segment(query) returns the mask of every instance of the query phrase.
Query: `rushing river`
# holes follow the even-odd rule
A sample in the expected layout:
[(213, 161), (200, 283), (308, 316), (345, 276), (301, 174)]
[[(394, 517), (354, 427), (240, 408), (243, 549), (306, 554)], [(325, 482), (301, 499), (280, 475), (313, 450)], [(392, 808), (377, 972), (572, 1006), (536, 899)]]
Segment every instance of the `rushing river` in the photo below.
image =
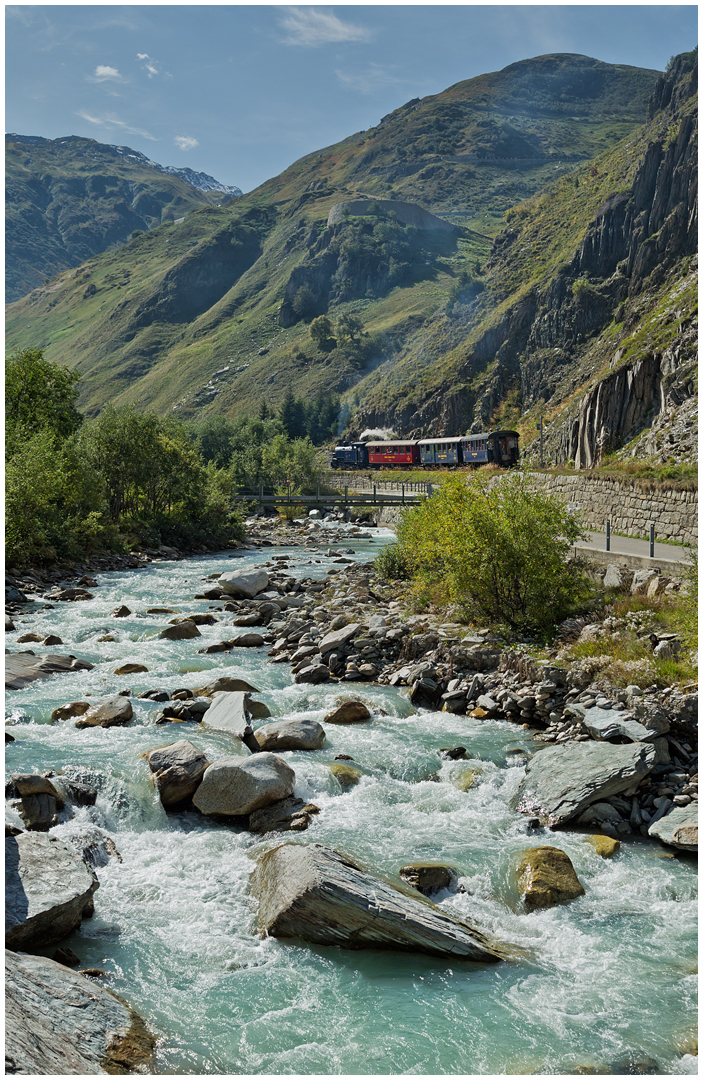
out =
[[(696, 1010), (696, 863), (642, 839), (624, 843), (614, 858), (603, 860), (578, 832), (528, 833), (525, 819), (507, 806), (525, 771), (508, 749), (530, 747), (529, 734), (509, 723), (414, 710), (398, 690), (362, 684), (296, 686), (287, 664), (267, 664), (266, 647), (202, 656), (196, 650), (223, 637), (223, 623), (200, 627), (201, 640), (170, 642), (153, 638), (172, 616), (140, 614), (155, 606), (206, 612), (215, 603), (191, 600), (207, 574), (234, 566), (225, 553), (176, 562), (156, 562), (139, 571), (101, 574), (94, 598), (41, 611), (42, 602), (29, 606), (6, 645), (46, 652), (40, 645), (15, 646), (17, 637), (29, 631), (58, 634), (65, 643), (49, 651), (74, 654), (95, 664), (93, 671), (57, 676), (8, 695), (8, 715), (17, 741), (7, 748), (8, 771), (58, 770), (72, 764), (100, 791), (96, 807), (76, 808), (75, 817), (52, 830), (59, 838), (95, 822), (112, 836), (123, 859), (99, 869), (94, 917), (68, 940), (83, 965), (109, 971), (108, 985), (127, 999), (158, 1034), (157, 1069), (160, 1073), (325, 1074), (469, 1074), (610, 1072), (643, 1071), (694, 1074), (698, 1060), (679, 1051), (694, 1035)], [(352, 951), (263, 940), (254, 933), (255, 911), (247, 889), (252, 854), (284, 841), (328, 843), (379, 872), (394, 873), (407, 861), (439, 860), (457, 867), (465, 891), (439, 894), (440, 906), (525, 949), (525, 960), (484, 967), (400, 953)], [(195, 686), (219, 675), (236, 673), (256, 685), (274, 717), (323, 719), (339, 695), (362, 697), (375, 711), (371, 723), (329, 727), (323, 751), (282, 753), (296, 771), (296, 794), (322, 809), (306, 833), (261, 838), (192, 813), (165, 815), (142, 754), (179, 738), (189, 738), (212, 759), (227, 753), (229, 737), (192, 724), (153, 726), (159, 704), (135, 698), (144, 689)], [(586, 894), (569, 904), (525, 915), (512, 890), (511, 871), (517, 851), (551, 842), (569, 854)], [(136, 719), (127, 727), (76, 729), (72, 720), (51, 724), (50, 712), (67, 701), (116, 693), (131, 686)], [(480, 781), (464, 793), (450, 782), (468, 763), (440, 760), (437, 749), (459, 744), (479, 758)], [(338, 753), (350, 754), (367, 771), (358, 786), (343, 794), (327, 768)], [(292, 555), (290, 574), (323, 575), (331, 559), (302, 549), (275, 549)], [(353, 541), (357, 559), (368, 559), (390, 535), (379, 530), (375, 543)], [(149, 674), (115, 677), (114, 669), (126, 662), (146, 663)], [(262, 563), (266, 550), (239, 558), (236, 567)], [(115, 621), (109, 612), (125, 603), (135, 614)], [(116, 642), (97, 642), (104, 634), (115, 634)]]

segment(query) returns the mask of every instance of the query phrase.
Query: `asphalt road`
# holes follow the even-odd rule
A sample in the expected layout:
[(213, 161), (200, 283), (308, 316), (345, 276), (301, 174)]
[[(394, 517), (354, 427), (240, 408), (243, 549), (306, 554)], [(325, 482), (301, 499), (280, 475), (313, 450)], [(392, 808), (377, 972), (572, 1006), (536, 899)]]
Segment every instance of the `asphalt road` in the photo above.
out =
[[(646, 558), (650, 556), (649, 540), (622, 537), (611, 534), (611, 542), (610, 551), (614, 554), (634, 555)], [(684, 563), (688, 561), (687, 549), (679, 545), (658, 542), (654, 542), (654, 558), (664, 560)], [(587, 531), (588, 539), (577, 544), (580, 549), (606, 551), (606, 537), (604, 532)]]

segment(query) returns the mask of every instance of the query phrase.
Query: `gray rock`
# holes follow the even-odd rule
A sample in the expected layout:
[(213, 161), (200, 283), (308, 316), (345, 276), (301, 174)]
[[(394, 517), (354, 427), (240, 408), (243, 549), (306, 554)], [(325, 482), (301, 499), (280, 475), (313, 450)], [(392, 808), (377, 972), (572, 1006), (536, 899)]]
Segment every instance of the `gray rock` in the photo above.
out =
[[(229, 692), (218, 691), (213, 696), (213, 703), (203, 716), (203, 723), (206, 727), (228, 732), (241, 739), (249, 722), (248, 706), (248, 693), (239, 691)], [(235, 748), (233, 752), (237, 752)]]
[(322, 655), (343, 647), (349, 641), (355, 637), (360, 632), (361, 628), (360, 624), (356, 623), (350, 623), (342, 627), (325, 635), (321, 641), (319, 646), (319, 650)]
[(133, 718), (133, 708), (127, 697), (115, 696), (97, 701), (75, 724), (76, 729), (94, 726), (108, 727), (127, 724)]
[(184, 620), (174, 625), (171, 625), (163, 629), (157, 636), (158, 638), (172, 641), (179, 640), (191, 639), (201, 635), (195, 623), (190, 620)]
[(44, 833), (23, 832), (5, 839), (5, 908), (6, 946), (14, 950), (38, 947), (60, 940), (80, 925), (83, 912), (92, 907), (92, 897), (98, 883), (81, 858), (63, 842)]
[(187, 740), (180, 740), (174, 743), (153, 750), (144, 755), (154, 776), (154, 781), (158, 790), (163, 807), (174, 805), (188, 798), (194, 794), (206, 769), (211, 763), (205, 754)]
[(642, 595), (646, 593), (649, 583), (658, 575), (653, 569), (640, 569), (635, 572), (630, 588), (631, 595)]
[(308, 828), (312, 815), (319, 813), (319, 808), (311, 803), (305, 804), (301, 798), (291, 796), (258, 810), (250, 815), (248, 827), (251, 832), (259, 834), (274, 831), (304, 831)]
[(106, 833), (96, 827), (91, 827), (82, 832), (66, 836), (66, 843), (77, 851), (89, 869), (96, 869), (107, 865), (111, 858), (115, 858), (118, 862), (122, 862), (122, 858), (113, 841)]
[(62, 655), (50, 654), (42, 657), (29, 652), (21, 653), (7, 653), (5, 657), (5, 690), (15, 690), (22, 689), (34, 681), (51, 677), (53, 674), (79, 670), (91, 670), (94, 665), (70, 655), (66, 656)]
[(265, 571), (258, 569), (254, 569), (247, 571), (232, 571), (221, 575), (218, 584), (223, 592), (236, 597), (252, 598), (266, 589), (269, 583), (269, 576)]
[(11, 778), (20, 796), (34, 796), (42, 794), (49, 795), (60, 801), (60, 794), (54, 786), (51, 780), (39, 774), (11, 774)]
[(544, 824), (555, 825), (563, 823), (578, 815), (592, 803), (606, 800), (608, 796), (632, 787), (651, 771), (656, 761), (656, 749), (650, 742), (615, 745), (609, 743), (588, 741), (577, 743), (571, 742), (546, 748), (536, 753), (529, 762), (525, 776), (511, 804), (514, 809), (531, 816), (538, 816)]
[(458, 876), (457, 871), (453, 868), (444, 864), (428, 862), (413, 862), (400, 867), (398, 874), (404, 882), (413, 888), (426, 895), (444, 889), (449, 888), (456, 883)]
[(315, 721), (307, 719), (295, 719), (288, 721), (280, 721), (266, 725), (257, 729), (254, 733), (256, 739), (263, 751), (303, 750), (318, 750), (325, 744), (325, 734), (323, 726)]
[(6, 1072), (10, 1074), (41, 1075), (83, 1075), (132, 1071), (135, 1066), (152, 1073), (154, 1039), (147, 1031), (142, 1020), (122, 999), (65, 966), (45, 957), (5, 951), (5, 1038)]
[(232, 677), (222, 676), (215, 679), (201, 687), (192, 690), (193, 696), (212, 696), (219, 691), (225, 691), (230, 692), (237, 691), (250, 692), (254, 693), (259, 691), (252, 685), (245, 680)]
[(648, 830), (649, 835), (657, 838), (668, 845), (687, 851), (697, 851), (698, 837), (697, 802), (692, 802), (686, 806), (682, 807), (675, 806), (656, 821), (653, 821)]
[(55, 721), (68, 719), (74, 716), (82, 715), (88, 711), (90, 707), (90, 702), (86, 701), (77, 701), (65, 704), (64, 706), (58, 707), (51, 713), (51, 719)]
[(201, 782), (193, 798), (193, 803), (202, 813), (233, 816), (246, 815), (292, 794), (295, 780), (295, 773), (286, 762), (270, 753), (259, 753), (245, 760), (231, 756), (220, 759), (206, 769)]
[(336, 724), (346, 724), (362, 722), (368, 720), (371, 716), (370, 710), (363, 702), (357, 701), (344, 701), (335, 709), (330, 713), (325, 716), (325, 722)]
[(623, 576), (620, 567), (616, 564), (609, 564), (604, 577), (603, 584), (606, 588), (618, 588), (622, 586), (623, 582)]
[(573, 715), (574, 710), (579, 710), (583, 716), (583, 728), (597, 740), (608, 740), (619, 736), (627, 738), (634, 742), (639, 742), (653, 739), (656, 733), (651, 731), (642, 724), (635, 720), (632, 713), (625, 711), (616, 711), (593, 707), (586, 709), (577, 704), (570, 707)]
[(425, 953), (453, 960), (463, 959), (496, 963), (501, 957), (501, 948), (468, 923), (452, 917), (430, 902), (395, 888), (381, 878), (367, 871), (336, 851), (318, 844), (308, 845), (286, 844), (260, 855), (251, 882), (252, 893), (259, 900), (258, 923), (262, 932), (281, 938), (296, 937), (315, 944), (356, 948), (391, 949)]
[(329, 677), (330, 673), (328, 668), (322, 664), (310, 665), (305, 667), (296, 673), (294, 677), (296, 683), (311, 683), (316, 684), (326, 681)]
[(263, 645), (264, 639), (262, 635), (258, 633), (247, 633), (238, 635), (231, 640), (231, 647), (257, 647)]

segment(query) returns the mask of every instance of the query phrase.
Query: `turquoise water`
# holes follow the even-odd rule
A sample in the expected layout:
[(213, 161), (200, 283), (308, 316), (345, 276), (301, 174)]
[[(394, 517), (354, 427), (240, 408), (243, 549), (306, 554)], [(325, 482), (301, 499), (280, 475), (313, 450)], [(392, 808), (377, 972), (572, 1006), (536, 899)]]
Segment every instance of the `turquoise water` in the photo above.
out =
[[(370, 686), (299, 686), (292, 683), (288, 665), (268, 665), (265, 648), (199, 657), (196, 650), (223, 637), (223, 624), (200, 627), (202, 639), (173, 643), (151, 638), (172, 616), (139, 615), (152, 605), (207, 612), (211, 602), (190, 600), (207, 574), (233, 566), (225, 554), (152, 565), (143, 571), (100, 575), (94, 600), (26, 613), (6, 645), (28, 631), (58, 634), (65, 642), (51, 651), (73, 653), (96, 664), (92, 671), (56, 677), (7, 696), (17, 742), (7, 748), (9, 772), (79, 766), (100, 791), (98, 803), (51, 830), (60, 837), (95, 822), (111, 834), (124, 861), (100, 868), (95, 916), (68, 940), (84, 965), (110, 971), (109, 986), (128, 999), (158, 1034), (157, 1069), (161, 1073), (224, 1074), (573, 1073), (579, 1066), (624, 1071), (627, 1061), (644, 1062), (661, 1073), (696, 1073), (697, 1059), (679, 1052), (694, 1030), (696, 1011), (696, 862), (639, 839), (626, 845), (610, 861), (599, 858), (581, 833), (528, 833), (524, 818), (508, 808), (524, 771), (505, 751), (530, 744), (513, 724), (415, 710), (398, 690)], [(296, 771), (296, 794), (321, 807), (308, 832), (264, 839), (187, 813), (167, 816), (159, 804), (142, 753), (184, 737), (215, 756), (228, 753), (229, 737), (192, 725), (152, 726), (158, 704), (134, 700), (135, 721), (127, 728), (76, 730), (72, 721), (50, 724), (50, 711), (89, 692), (98, 698), (130, 686), (134, 695), (152, 687), (196, 686), (217, 675), (235, 673), (254, 683), (275, 717), (305, 716), (321, 721), (339, 696), (360, 696), (374, 711), (370, 724), (327, 727), (327, 746), (313, 753), (282, 753)], [(385, 874), (414, 859), (441, 860), (456, 867), (465, 892), (439, 894), (441, 907), (524, 949), (524, 960), (485, 967), (399, 953), (359, 952), (263, 940), (254, 933), (255, 905), (246, 888), (254, 854), (287, 840), (327, 843)], [(547, 911), (522, 914), (513, 891), (511, 870), (519, 850), (546, 842), (567, 851), (586, 890), (583, 898)], [(349, 754), (367, 770), (358, 786), (343, 794), (327, 768), (338, 753)], [(331, 560), (298, 550), (291, 565), (302, 575), (325, 573)], [(436, 751), (461, 743), (480, 762), (443, 762)], [(470, 766), (481, 774), (472, 788), (461, 793), (450, 780)], [(115, 677), (113, 669), (130, 660), (147, 664), (149, 674)], [(357, 558), (368, 558), (380, 545), (353, 541)], [(136, 614), (116, 621), (108, 614), (123, 602)], [(267, 555), (259, 551), (236, 563), (261, 564)], [(96, 642), (107, 631), (120, 639), (112, 644)]]

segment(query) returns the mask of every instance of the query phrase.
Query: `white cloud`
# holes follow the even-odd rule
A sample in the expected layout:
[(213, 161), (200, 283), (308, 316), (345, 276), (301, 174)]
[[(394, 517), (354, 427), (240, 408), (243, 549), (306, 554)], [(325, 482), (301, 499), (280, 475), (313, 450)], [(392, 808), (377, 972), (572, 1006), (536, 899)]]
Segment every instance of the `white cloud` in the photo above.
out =
[(137, 60), (141, 62), (142, 70), (146, 71), (149, 79), (160, 74), (159, 62), (146, 53), (137, 53), (136, 56)]
[(391, 70), (372, 62), (364, 69), (350, 73), (335, 69), (335, 74), (345, 86), (357, 92), (365, 94), (373, 94), (393, 85), (398, 85), (411, 81), (395, 75)]
[(113, 114), (107, 114), (101, 117), (92, 115), (83, 109), (75, 113), (81, 118), (94, 125), (103, 127), (108, 131), (117, 129), (127, 134), (135, 134), (152, 141), (158, 141), (155, 137), (146, 131), (136, 128), (121, 120)]
[(174, 143), (180, 150), (185, 151), (191, 150), (199, 145), (198, 139), (181, 135), (174, 138)]
[(310, 47), (316, 47), (330, 43), (361, 41), (371, 41), (371, 31), (364, 27), (343, 21), (331, 12), (310, 8), (291, 7), (284, 9), (285, 13), (280, 23), (285, 33), (283, 40), (285, 44)]
[(118, 69), (105, 65), (98, 65), (93, 75), (93, 79), (100, 82), (109, 79), (122, 79)]
[(137, 55), (137, 59), (140, 60), (146, 60), (150, 59), (149, 55), (145, 53), (138, 53)]

